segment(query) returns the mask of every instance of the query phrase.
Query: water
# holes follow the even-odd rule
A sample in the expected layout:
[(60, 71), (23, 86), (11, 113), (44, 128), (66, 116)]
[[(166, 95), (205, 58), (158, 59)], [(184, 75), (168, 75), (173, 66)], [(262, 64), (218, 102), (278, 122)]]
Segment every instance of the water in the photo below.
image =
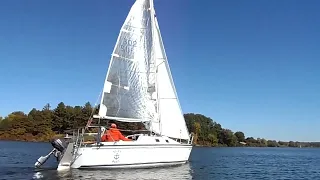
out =
[(222, 180), (251, 179), (293, 179), (297, 180), (302, 179), (320, 179), (320, 149), (288, 148), (197, 148), (195, 147), (192, 152), (190, 162), (184, 165), (164, 168), (121, 170), (72, 170), (64, 172), (57, 172), (54, 158), (50, 159), (41, 170), (37, 170), (33, 167), (36, 160), (42, 155), (46, 155), (51, 149), (50, 143), (36, 143), (16, 142), (0, 141), (0, 179), (12, 179), (16, 180), (23, 179), (60, 179), (64, 180), (79, 179), (156, 179), (199, 179)]

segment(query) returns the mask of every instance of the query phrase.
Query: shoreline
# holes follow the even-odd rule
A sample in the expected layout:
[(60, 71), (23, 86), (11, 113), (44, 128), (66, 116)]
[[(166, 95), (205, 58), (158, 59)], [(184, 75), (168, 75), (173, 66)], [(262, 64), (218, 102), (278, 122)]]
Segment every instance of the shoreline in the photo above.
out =
[(34, 137), (18, 138), (12, 138), (14, 137), (10, 138), (11, 137), (4, 138), (0, 136), (0, 141), (10, 141), (25, 142), (49, 142), (50, 144), (50, 140), (56, 138), (62, 138), (63, 136), (64, 135), (56, 134), (58, 135), (54, 135), (50, 138), (46, 137)]

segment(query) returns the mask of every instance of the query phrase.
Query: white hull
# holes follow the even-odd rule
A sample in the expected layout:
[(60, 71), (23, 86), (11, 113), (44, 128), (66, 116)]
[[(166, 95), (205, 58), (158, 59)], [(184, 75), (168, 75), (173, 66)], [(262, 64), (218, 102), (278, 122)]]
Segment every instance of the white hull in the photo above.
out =
[[(183, 164), (187, 162), (189, 158), (192, 148), (191, 144), (181, 144), (171, 139), (163, 137), (142, 136), (136, 141), (120, 141), (115, 143), (113, 142), (103, 142), (104, 145), (99, 147), (95, 145), (92, 146), (82, 147), (78, 149), (78, 158), (73, 157), (73, 163), (67, 162), (63, 159), (70, 159), (71, 153), (66, 152), (60, 163), (59, 162), (58, 170), (69, 168), (80, 168), (78, 169), (87, 168), (142, 168), (164, 166), (170, 166), (174, 165)], [(155, 143), (155, 139), (160, 139), (160, 141), (156, 143), (150, 144), (150, 140), (154, 140)], [(168, 142), (164, 141), (168, 139)], [(73, 146), (70, 143), (69, 146)]]

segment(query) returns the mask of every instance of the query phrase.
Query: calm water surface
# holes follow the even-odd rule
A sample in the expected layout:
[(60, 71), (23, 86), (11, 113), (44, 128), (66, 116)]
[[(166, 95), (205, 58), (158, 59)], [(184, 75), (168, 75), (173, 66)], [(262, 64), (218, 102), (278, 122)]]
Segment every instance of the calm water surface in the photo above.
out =
[(172, 167), (147, 169), (117, 170), (73, 170), (62, 172), (55, 171), (56, 165), (53, 157), (39, 170), (34, 169), (34, 163), (41, 155), (45, 155), (52, 149), (50, 143), (36, 143), (16, 142), (0, 141), (0, 179), (12, 179), (16, 180), (23, 179), (59, 179), (63, 180), (80, 179), (157, 179), (208, 179), (212, 180), (259, 179), (292, 179), (297, 180), (301, 179), (320, 180), (320, 149), (288, 148), (194, 148), (191, 155), (190, 162), (184, 165)]

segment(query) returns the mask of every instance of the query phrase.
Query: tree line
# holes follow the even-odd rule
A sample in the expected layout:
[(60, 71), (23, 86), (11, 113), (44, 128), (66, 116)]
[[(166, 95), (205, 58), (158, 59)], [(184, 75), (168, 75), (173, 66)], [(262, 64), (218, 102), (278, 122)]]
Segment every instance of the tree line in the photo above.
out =
[[(63, 134), (67, 130), (85, 126), (89, 117), (93, 114), (98, 112), (98, 107), (94, 107), (88, 102), (82, 106), (69, 106), (61, 102), (52, 110), (50, 104), (47, 104), (40, 110), (33, 108), (28, 114), (18, 111), (13, 112), (4, 118), (0, 117), (0, 140), (40, 141), (48, 141), (58, 134)], [(188, 113), (184, 115), (188, 130), (194, 135), (194, 144), (201, 146), (227, 146), (231, 147), (240, 146), (267, 147), (320, 147), (320, 143), (314, 142), (296, 142), (292, 141), (286, 142), (282, 141), (268, 140), (261, 138), (246, 137), (242, 131), (234, 132), (232, 130), (224, 128), (218, 123), (214, 121), (210, 118), (200, 114)], [(145, 128), (142, 123), (131, 123), (117, 122), (120, 129), (140, 130)]]
[(288, 141), (290, 142), (271, 140), (267, 140), (263, 138), (246, 137), (244, 133), (240, 131), (234, 132), (232, 130), (224, 128), (218, 123), (214, 121), (210, 118), (200, 114), (189, 113), (184, 115), (188, 130), (194, 134), (194, 140), (195, 144), (199, 145), (210, 146), (227, 146), (231, 147), (238, 146), (264, 147), (320, 147), (320, 142), (300, 142)]

